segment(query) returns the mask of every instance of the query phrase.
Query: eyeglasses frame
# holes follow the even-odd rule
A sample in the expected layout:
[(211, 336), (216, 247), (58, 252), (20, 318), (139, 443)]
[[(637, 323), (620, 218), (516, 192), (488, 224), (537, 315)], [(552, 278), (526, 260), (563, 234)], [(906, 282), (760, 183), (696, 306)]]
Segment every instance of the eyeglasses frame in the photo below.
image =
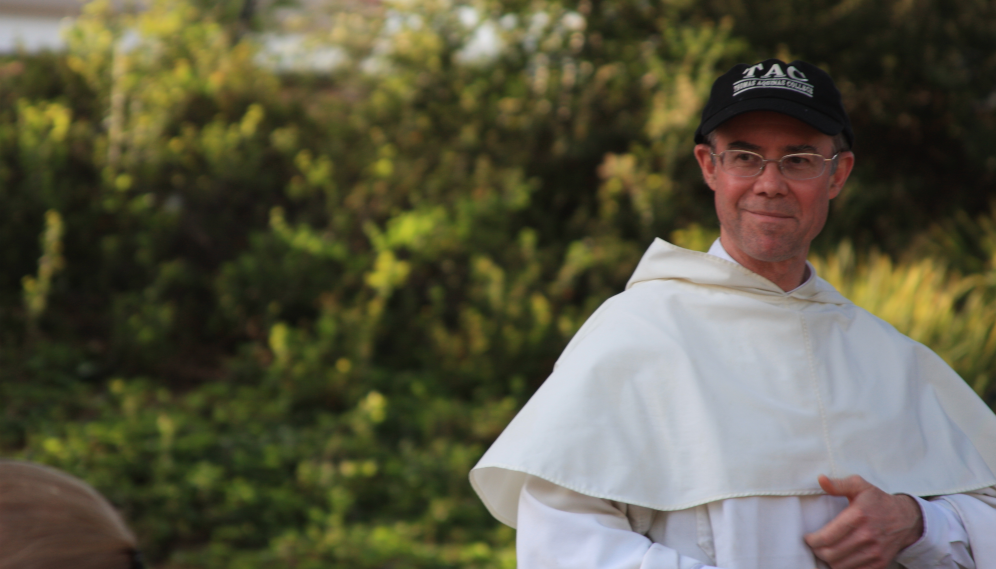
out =
[[(826, 158), (817, 153), (795, 153), (785, 155), (778, 159), (767, 159), (755, 152), (747, 150), (737, 149), (728, 149), (718, 153), (709, 151), (714, 161), (719, 157), (718, 164), (721, 169), (728, 174), (735, 177), (744, 179), (755, 178), (762, 174), (768, 162), (773, 162), (777, 163), (778, 171), (787, 179), (801, 181), (815, 179), (821, 176), (826, 170), (826, 162), (833, 162), (840, 156), (839, 152), (830, 158)], [(786, 158), (794, 156), (818, 156), (824, 160), (824, 166), (822, 170), (814, 176), (807, 178), (793, 178), (788, 176), (782, 168), (782, 161)], [(762, 161), (760, 166), (755, 174), (746, 176), (740, 175), (727, 171), (723, 165), (723, 161), (721, 155), (728, 151), (742, 152), (758, 156)]]

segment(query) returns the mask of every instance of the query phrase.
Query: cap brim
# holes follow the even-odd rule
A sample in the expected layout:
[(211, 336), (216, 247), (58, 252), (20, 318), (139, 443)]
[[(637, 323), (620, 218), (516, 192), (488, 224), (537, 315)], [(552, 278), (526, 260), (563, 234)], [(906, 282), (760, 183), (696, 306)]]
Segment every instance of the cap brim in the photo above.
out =
[(817, 110), (786, 99), (770, 97), (747, 99), (730, 105), (718, 112), (707, 120), (701, 123), (696, 133), (696, 142), (704, 142), (705, 135), (712, 131), (720, 125), (734, 117), (747, 112), (763, 110), (778, 112), (795, 118), (830, 136), (835, 136), (844, 130), (844, 125), (839, 121)]

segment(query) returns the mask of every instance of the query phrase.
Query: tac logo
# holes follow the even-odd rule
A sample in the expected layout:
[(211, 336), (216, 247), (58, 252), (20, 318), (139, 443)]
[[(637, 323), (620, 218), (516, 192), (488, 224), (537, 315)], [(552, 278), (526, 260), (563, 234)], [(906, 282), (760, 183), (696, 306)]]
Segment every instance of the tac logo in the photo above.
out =
[(783, 71), (781, 65), (774, 63), (766, 71), (762, 62), (746, 69), (743, 73), (743, 78), (733, 83), (733, 97), (753, 89), (766, 88), (784, 89), (794, 91), (809, 97), (813, 97), (814, 89), (805, 75), (794, 66), (788, 66), (786, 71)]

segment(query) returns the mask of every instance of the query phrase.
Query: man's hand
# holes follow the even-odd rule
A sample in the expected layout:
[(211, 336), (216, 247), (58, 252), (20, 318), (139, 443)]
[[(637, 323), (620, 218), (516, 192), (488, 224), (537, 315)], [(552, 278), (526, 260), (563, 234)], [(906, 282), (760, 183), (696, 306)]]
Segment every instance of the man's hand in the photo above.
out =
[(849, 505), (840, 514), (821, 529), (803, 537), (816, 556), (829, 564), (832, 569), (882, 569), (892, 562), (901, 550), (917, 541), (923, 533), (923, 522), (920, 507), (912, 497), (900, 494), (894, 495), (888, 494), (856, 475), (843, 479), (831, 479), (822, 475), (817, 479), (822, 489), (829, 495), (848, 497)]

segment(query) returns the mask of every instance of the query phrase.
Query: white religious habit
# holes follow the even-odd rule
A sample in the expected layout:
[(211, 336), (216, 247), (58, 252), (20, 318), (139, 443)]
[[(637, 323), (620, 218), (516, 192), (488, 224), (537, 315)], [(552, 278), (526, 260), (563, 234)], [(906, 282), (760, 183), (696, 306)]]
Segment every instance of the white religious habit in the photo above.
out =
[(856, 473), (886, 492), (916, 496), (924, 514), (925, 534), (896, 560), (910, 569), (952, 567), (996, 569), (996, 416), (936, 354), (844, 298), (809, 266), (807, 282), (789, 292), (734, 262), (717, 244), (713, 255), (681, 249), (658, 238), (644, 256), (624, 292), (603, 303), (571, 340), (550, 376), (471, 471), (471, 483), (493, 516), (517, 529), (518, 567), (637, 568), (809, 569), (825, 566), (804, 543), (803, 536), (824, 526), (848, 505), (846, 498), (826, 496), (817, 484), (820, 473), (839, 479)]

